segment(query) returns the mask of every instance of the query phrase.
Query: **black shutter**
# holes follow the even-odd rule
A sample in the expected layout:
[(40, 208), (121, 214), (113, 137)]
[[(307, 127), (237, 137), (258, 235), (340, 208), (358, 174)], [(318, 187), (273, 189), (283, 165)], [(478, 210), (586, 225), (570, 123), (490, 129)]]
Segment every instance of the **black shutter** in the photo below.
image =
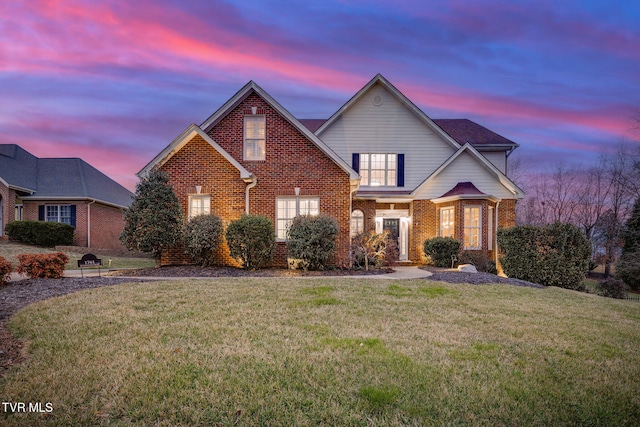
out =
[(397, 157), (397, 186), (400, 187), (404, 187), (404, 154), (398, 154)]
[(360, 167), (360, 154), (358, 153), (352, 153), (352, 168), (358, 173), (359, 173)]
[(43, 205), (39, 205), (38, 208), (38, 220), (40, 221), (44, 221), (45, 219), (45, 206)]
[(71, 214), (71, 223), (70, 225), (75, 228), (76, 226), (76, 205), (72, 205), (70, 206)]

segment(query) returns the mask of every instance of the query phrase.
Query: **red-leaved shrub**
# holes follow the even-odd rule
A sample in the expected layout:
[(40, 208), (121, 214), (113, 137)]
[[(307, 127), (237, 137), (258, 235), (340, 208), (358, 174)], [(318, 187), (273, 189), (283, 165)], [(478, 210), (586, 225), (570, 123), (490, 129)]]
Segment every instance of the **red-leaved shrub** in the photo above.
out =
[(4, 285), (5, 284), (9, 281), (10, 277), (10, 273), (12, 272), (13, 268), (12, 264), (4, 258), (0, 256), (0, 285)]
[(69, 261), (69, 257), (63, 252), (56, 252), (58, 253), (44, 254), (25, 254), (17, 255), (20, 263), (17, 269), (18, 273), (27, 275), (30, 278), (61, 278), (64, 272), (66, 263)]

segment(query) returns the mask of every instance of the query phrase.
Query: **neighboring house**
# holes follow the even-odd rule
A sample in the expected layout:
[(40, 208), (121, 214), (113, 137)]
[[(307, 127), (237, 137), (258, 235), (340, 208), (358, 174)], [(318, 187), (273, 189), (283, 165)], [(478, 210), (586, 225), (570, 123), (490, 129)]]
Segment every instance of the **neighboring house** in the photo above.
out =
[(0, 144), (0, 236), (3, 236), (6, 224), (15, 220), (35, 220), (66, 223), (75, 227), (73, 244), (77, 246), (112, 249), (124, 249), (118, 240), (124, 225), (122, 211), (132, 203), (132, 193), (90, 165), (78, 158), (37, 158), (16, 144)]
[[(246, 213), (265, 215), (274, 222), (278, 242), (276, 264), (284, 265), (286, 258), (286, 229), (295, 215), (324, 213), (336, 217), (341, 231), (337, 240), (336, 265), (350, 266), (350, 237), (367, 230), (389, 231), (398, 244), (400, 261), (421, 261), (424, 239), (437, 236), (450, 236), (462, 241), (466, 250), (481, 251), (488, 256), (495, 256), (495, 232), (499, 228), (515, 225), (515, 204), (525, 194), (506, 176), (508, 155), (519, 145), (469, 120), (432, 120), (383, 77), (378, 74), (328, 120), (298, 120), (254, 82), (248, 83), (200, 126), (191, 125), (138, 173), (141, 177), (156, 167), (166, 171), (187, 217), (207, 213), (217, 214), (226, 224)], [(164, 257), (164, 263), (188, 262), (178, 249)], [(235, 264), (224, 246), (219, 255), (220, 263)]]

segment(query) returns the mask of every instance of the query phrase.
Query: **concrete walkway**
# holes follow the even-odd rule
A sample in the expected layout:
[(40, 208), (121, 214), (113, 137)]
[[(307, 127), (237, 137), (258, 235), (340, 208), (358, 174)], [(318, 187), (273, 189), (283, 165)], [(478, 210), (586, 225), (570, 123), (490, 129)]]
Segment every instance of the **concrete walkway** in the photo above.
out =
[[(421, 279), (429, 277), (432, 273), (418, 268), (414, 266), (396, 266), (393, 273), (385, 274), (357, 275), (331, 276), (297, 276), (304, 278), (331, 278), (360, 279), (392, 279), (396, 280), (409, 279)], [(65, 270), (64, 277), (93, 277), (98, 277), (99, 273), (97, 269), (85, 269), (84, 271), (78, 270)], [(133, 279), (158, 280), (165, 280), (178, 279), (181, 277), (171, 277), (159, 276), (155, 277), (147, 276), (142, 276), (138, 277), (132, 276), (113, 276), (111, 275), (107, 277), (125, 277)], [(21, 280), (26, 278), (26, 276), (22, 276), (15, 272), (11, 274), (11, 281)], [(190, 279), (215, 279), (215, 277), (190, 277)], [(109, 271), (108, 269), (102, 269), (99, 274), (103, 275)]]

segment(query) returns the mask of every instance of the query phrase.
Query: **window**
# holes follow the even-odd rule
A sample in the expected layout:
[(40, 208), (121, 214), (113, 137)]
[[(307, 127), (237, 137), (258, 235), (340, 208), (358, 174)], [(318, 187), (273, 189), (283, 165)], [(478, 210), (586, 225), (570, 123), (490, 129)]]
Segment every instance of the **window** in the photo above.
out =
[(74, 225), (72, 222), (72, 210), (70, 205), (45, 205), (45, 222), (57, 222), (66, 224), (70, 225)]
[(440, 237), (454, 237), (454, 223), (455, 225), (454, 216), (454, 207), (446, 207), (440, 209)]
[(396, 186), (397, 166), (397, 154), (377, 154), (361, 153), (360, 158), (359, 171), (362, 178), (362, 185), (373, 186)]
[(489, 206), (488, 211), (488, 234), (487, 236), (488, 240), (487, 245), (488, 243), (488, 250), (493, 250), (493, 242), (495, 238), (493, 228), (494, 230), (494, 207)]
[(196, 195), (192, 196), (189, 196), (189, 219), (201, 215), (207, 215), (211, 213), (210, 206), (210, 195)]
[(18, 221), (22, 221), (23, 219), (23, 205), (21, 204), (16, 204), (15, 209), (15, 220)]
[(361, 210), (357, 209), (352, 212), (351, 217), (351, 238), (364, 232), (364, 214)]
[(276, 224), (276, 237), (283, 240), (286, 239), (288, 229), (293, 219), (294, 218), (299, 215), (319, 215), (319, 197), (291, 197), (289, 198), (278, 198), (277, 201)]
[(257, 115), (259, 116), (245, 116), (244, 121), (244, 160), (265, 160), (266, 153), (265, 138), (265, 116)]
[(464, 250), (477, 250), (481, 249), (481, 207), (479, 206), (464, 207)]

